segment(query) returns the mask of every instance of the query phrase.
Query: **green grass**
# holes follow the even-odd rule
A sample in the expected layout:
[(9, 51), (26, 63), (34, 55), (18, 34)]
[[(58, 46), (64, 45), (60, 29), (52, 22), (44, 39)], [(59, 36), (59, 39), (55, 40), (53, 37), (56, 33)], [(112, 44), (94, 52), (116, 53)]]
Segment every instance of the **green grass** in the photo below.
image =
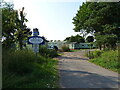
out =
[(118, 58), (118, 51), (117, 50), (115, 51), (110, 50), (112, 51), (106, 51), (104, 52), (98, 57), (90, 60), (90, 62), (94, 63), (103, 67), (107, 69), (114, 70), (112, 71), (119, 72), (120, 74), (120, 66)]
[(76, 52), (84, 50), (88, 50), (86, 49), (73, 49), (69, 51), (74, 52)]
[(81, 50), (79, 49), (75, 49), (73, 50), (73, 49), (69, 51), (71, 52), (76, 52)]
[(41, 56), (42, 55), (37, 55), (37, 56), (31, 51), (22, 51), (16, 50), (18, 51), (3, 51), (3, 66), (2, 70), (3, 72), (2, 83), (2, 87), (5, 88), (57, 88), (59, 87), (58, 82), (58, 78), (59, 80), (57, 66), (58, 61), (50, 58)]

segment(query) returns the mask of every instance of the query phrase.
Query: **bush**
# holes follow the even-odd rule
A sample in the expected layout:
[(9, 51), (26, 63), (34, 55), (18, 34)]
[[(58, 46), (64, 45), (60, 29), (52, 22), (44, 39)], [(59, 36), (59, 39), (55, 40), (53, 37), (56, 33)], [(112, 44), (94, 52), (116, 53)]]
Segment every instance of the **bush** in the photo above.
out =
[(47, 47), (45, 46), (40, 46), (39, 49), (40, 56), (41, 55), (45, 57), (51, 57), (52, 58), (58, 56), (57, 51), (53, 49), (47, 49)]
[(86, 53), (86, 56), (90, 58), (91, 59), (95, 58), (100, 57), (103, 52), (104, 51), (98, 50), (94, 51), (90, 51)]
[(70, 50), (68, 46), (67, 45), (63, 45), (61, 48), (63, 52), (69, 52)]
[(100, 50), (95, 50), (97, 51), (93, 51), (93, 55), (95, 59), (96, 58), (100, 56), (102, 56), (100, 55), (104, 52)]

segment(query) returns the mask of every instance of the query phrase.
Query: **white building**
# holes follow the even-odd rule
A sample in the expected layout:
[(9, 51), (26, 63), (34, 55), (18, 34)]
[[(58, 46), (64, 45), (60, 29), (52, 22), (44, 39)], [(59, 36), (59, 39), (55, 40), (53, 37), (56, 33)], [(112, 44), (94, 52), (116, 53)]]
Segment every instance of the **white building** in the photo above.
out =
[(92, 48), (96, 48), (96, 45), (95, 44), (87, 43), (79, 43), (79, 44), (75, 42), (73, 42), (69, 44), (69, 48), (72, 49), (85, 49)]
[(68, 42), (64, 41), (59, 41), (55, 40), (57, 41), (52, 42), (54, 41), (50, 41), (46, 44), (48, 44), (48, 48), (52, 48), (51, 49), (55, 46), (59, 47), (58, 48), (58, 49), (62, 49), (60, 48), (64, 45), (68, 45)]
[(53, 49), (55, 45), (56, 47), (57, 45), (58, 49), (62, 49), (60, 48), (64, 45), (66, 45), (71, 49), (85, 49), (92, 48), (96, 48), (96, 45), (95, 44), (87, 43), (79, 43), (79, 44), (75, 42), (68, 43), (67, 41), (59, 41), (55, 40), (53, 43), (53, 41), (49, 41), (48, 44), (48, 48), (52, 49), (52, 47)]

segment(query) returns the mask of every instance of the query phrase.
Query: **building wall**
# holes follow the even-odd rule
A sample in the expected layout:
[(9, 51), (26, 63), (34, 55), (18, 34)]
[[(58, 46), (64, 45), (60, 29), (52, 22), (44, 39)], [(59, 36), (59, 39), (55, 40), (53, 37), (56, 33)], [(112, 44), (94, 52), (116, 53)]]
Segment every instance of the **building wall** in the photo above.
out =
[(59, 41), (57, 42), (48, 42), (48, 48), (56, 46), (59, 48), (57, 49), (61, 49), (61, 45), (62, 46), (67, 44), (68, 46), (67, 42), (63, 41)]
[[(82, 49), (83, 48), (84, 49), (91, 48), (90, 43), (81, 43), (79, 44), (75, 43), (71, 43), (70, 45), (69, 43), (69, 48), (72, 49)], [(96, 47), (94, 43), (92, 47), (93, 48), (95, 48)]]

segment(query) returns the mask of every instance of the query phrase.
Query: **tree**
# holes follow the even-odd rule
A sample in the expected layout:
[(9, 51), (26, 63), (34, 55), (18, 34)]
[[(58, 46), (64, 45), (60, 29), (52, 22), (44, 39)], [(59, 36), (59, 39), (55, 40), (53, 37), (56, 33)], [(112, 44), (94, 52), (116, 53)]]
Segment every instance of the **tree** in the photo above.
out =
[(3, 8), (2, 9), (2, 38), (4, 38), (3, 45), (3, 47), (9, 48), (13, 46), (15, 42), (15, 36), (14, 35), (16, 31), (16, 27), (15, 24), (17, 17), (16, 16), (17, 14), (15, 10), (13, 10), (13, 5), (5, 3), (4, 2), (4, 6), (7, 6)]
[(117, 40), (117, 36), (115, 35), (98, 35), (97, 37), (96, 35), (97, 42), (96, 43), (100, 48), (101, 50), (103, 44), (103, 49), (107, 48), (110, 49), (115, 49), (116, 44)]
[(67, 37), (64, 41), (72, 42), (83, 43), (85, 42), (85, 40), (82, 36), (78, 35), (75, 36)]
[(23, 49), (24, 41), (25, 40), (26, 40), (28, 36), (32, 34), (32, 31), (31, 33), (30, 28), (27, 28), (26, 24), (24, 23), (28, 21), (25, 17), (24, 8), (23, 6), (22, 10), (18, 13), (20, 16), (20, 20), (18, 16), (18, 18), (16, 24), (17, 22), (17, 26), (18, 25), (16, 34), (17, 40), (19, 44), (20, 49), (22, 50)]
[(70, 37), (68, 37), (63, 41), (69, 41)]
[(3, 30), (2, 35), (3, 37), (1, 38), (4, 38), (4, 41), (2, 42), (4, 47), (9, 48), (13, 47), (15, 44), (19, 43), (20, 50), (21, 49), (22, 49), (24, 45), (24, 41), (30, 34), (31, 36), (31, 32), (29, 27), (28, 29), (24, 22), (28, 20), (26, 19), (24, 14), (23, 13), (24, 8), (23, 7), (21, 12), (20, 10), (20, 18), (19, 15), (18, 11), (13, 9), (13, 3), (12, 5), (8, 3), (5, 3), (4, 7), (2, 9), (2, 27), (3, 25), (2, 32)]
[(87, 42), (93, 42), (94, 41), (94, 37), (92, 36), (88, 36), (86, 39)]
[[(84, 30), (85, 32), (90, 33), (94, 33), (94, 36), (97, 37), (101, 36), (101, 35), (104, 36), (105, 39), (101, 39), (103, 38), (101, 37), (99, 39), (97, 38), (96, 38), (96, 42), (99, 41), (103, 41), (102, 40), (105, 42), (104, 43), (100, 43), (98, 42), (100, 46), (101, 45), (110, 43), (109, 44), (111, 47), (112, 45), (113, 44), (108, 41), (104, 41), (104, 40), (108, 39), (107, 35), (108, 36), (109, 34), (109, 37), (113, 38), (112, 41), (113, 39), (115, 43), (118, 41), (120, 41), (120, 25), (119, 21), (120, 23), (120, 17), (119, 19), (120, 13), (120, 2), (114, 2), (114, 3), (109, 2), (103, 3), (105, 2), (86, 2), (85, 4), (84, 2), (82, 6), (80, 6), (79, 10), (78, 10), (76, 15), (73, 19), (73, 23), (75, 27), (74, 30), (76, 32), (80, 32)], [(113, 36), (115, 36), (117, 39), (117, 41), (115, 40)]]

